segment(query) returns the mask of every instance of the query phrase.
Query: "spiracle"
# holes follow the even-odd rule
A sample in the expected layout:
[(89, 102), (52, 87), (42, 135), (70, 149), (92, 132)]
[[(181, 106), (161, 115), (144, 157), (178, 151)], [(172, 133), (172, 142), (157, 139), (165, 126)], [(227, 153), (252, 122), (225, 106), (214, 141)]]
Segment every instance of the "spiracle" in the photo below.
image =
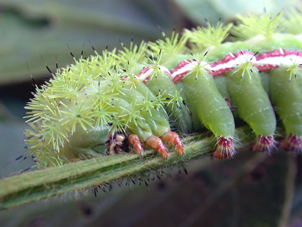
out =
[[(102, 154), (116, 154), (134, 150), (141, 154), (145, 148), (152, 148), (158, 151), (164, 158), (168, 158), (167, 142), (172, 144), (180, 155), (186, 155), (179, 135), (197, 132), (206, 128), (212, 132), (217, 140), (217, 144), (212, 156), (222, 159), (232, 158), (235, 154), (235, 123), (234, 116), (243, 120), (252, 128), (256, 135), (256, 141), (251, 150), (258, 151), (271, 151), (276, 145), (274, 137), (277, 122), (274, 109), (284, 126), (288, 136), (281, 142), (281, 147), (290, 150), (302, 151), (302, 114), (301, 76), (302, 50), (301, 37), (287, 33), (280, 33), (280, 26), (284, 19), (281, 13), (274, 17), (270, 15), (238, 17), (241, 23), (235, 26), (229, 24), (225, 26), (219, 21), (215, 27), (209, 24), (207, 27), (184, 31), (182, 36), (174, 32), (171, 37), (164, 36), (162, 40), (135, 45), (132, 41), (129, 48), (122, 46), (122, 50), (109, 52), (107, 49), (88, 58), (75, 59), (75, 63), (59, 69), (53, 74), (51, 79), (42, 86), (36, 88), (36, 92), (25, 108), (29, 110), (27, 123), (33, 128), (25, 131), (27, 145), (29, 149), (27, 154), (35, 157), (39, 166), (57, 166), (73, 160), (92, 157)], [(302, 17), (299, 11), (295, 11), (290, 20)], [(235, 41), (225, 42), (230, 32)]]

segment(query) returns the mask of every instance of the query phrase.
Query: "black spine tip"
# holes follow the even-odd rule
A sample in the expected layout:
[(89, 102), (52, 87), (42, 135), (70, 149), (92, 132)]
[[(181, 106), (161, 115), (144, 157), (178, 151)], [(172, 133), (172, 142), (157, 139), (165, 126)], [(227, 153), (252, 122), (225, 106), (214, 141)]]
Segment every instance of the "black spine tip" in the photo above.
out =
[(188, 174), (186, 167), (185, 169), (184, 167), (184, 171), (187, 176)]
[(17, 158), (14, 160), (16, 161), (22, 158), (24, 156), (22, 155)]
[(27, 168), (20, 172), (22, 173), (27, 171), (31, 169), (33, 167), (29, 167)]
[(47, 70), (52, 74), (52, 72), (48, 66), (46, 65)]

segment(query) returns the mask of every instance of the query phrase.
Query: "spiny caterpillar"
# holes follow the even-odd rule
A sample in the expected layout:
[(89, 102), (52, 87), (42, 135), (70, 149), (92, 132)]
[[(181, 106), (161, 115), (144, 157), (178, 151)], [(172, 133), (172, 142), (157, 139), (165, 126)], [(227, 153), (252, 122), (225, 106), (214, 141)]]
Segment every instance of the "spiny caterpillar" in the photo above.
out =
[[(276, 126), (276, 119), (272, 103), (286, 130), (287, 138), (280, 144), (283, 148), (302, 151), (302, 126), (301, 65), (302, 47), (301, 38), (292, 34), (280, 33), (280, 27), (284, 19), (281, 12), (275, 18), (271, 15), (238, 17), (241, 23), (235, 26), (231, 24), (224, 26), (220, 22), (214, 27), (209, 24), (207, 28), (199, 28), (185, 31), (181, 37), (174, 32), (170, 39), (164, 35), (163, 40), (135, 45), (131, 41), (130, 48), (123, 47), (121, 51), (114, 50), (110, 52), (106, 49), (100, 54), (95, 50), (95, 56), (91, 56), (87, 59), (81, 58), (65, 68), (60, 68), (46, 84), (36, 90), (34, 97), (25, 108), (30, 110), (27, 122), (34, 130), (26, 130), (26, 143), (29, 147), (28, 155), (36, 157), (38, 167), (61, 165), (72, 160), (93, 157), (101, 153), (114, 154), (132, 149), (139, 153), (143, 153), (143, 147), (148, 146), (157, 150), (163, 157), (168, 158), (167, 149), (163, 141), (173, 144), (180, 155), (186, 154), (178, 133), (198, 132), (205, 127), (211, 131), (217, 139), (217, 147), (212, 156), (222, 159), (234, 157), (235, 152), (234, 145), (235, 119), (236, 115), (250, 125), (257, 137), (252, 150), (257, 151), (272, 150), (276, 144), (274, 137)], [(302, 16), (298, 11), (294, 11), (288, 21), (295, 22), (301, 20)], [(227, 37), (229, 32), (238, 39), (234, 42), (223, 42)]]

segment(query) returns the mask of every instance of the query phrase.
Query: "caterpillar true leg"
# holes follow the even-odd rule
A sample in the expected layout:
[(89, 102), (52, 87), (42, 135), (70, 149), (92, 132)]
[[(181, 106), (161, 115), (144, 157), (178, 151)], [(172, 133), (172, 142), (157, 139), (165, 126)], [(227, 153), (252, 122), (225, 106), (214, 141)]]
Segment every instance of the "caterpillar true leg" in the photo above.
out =
[(184, 150), (183, 145), (177, 133), (170, 131), (167, 132), (163, 135), (160, 137), (164, 140), (169, 142), (174, 145), (177, 150), (179, 154), (184, 155)]
[[(177, 150), (178, 153), (182, 155), (184, 155), (184, 150), (183, 145), (177, 133), (170, 131), (167, 132), (161, 136), (162, 139), (169, 142), (174, 145)], [(152, 136), (149, 137), (146, 142), (152, 147), (156, 149), (166, 158), (168, 157), (167, 149), (165, 147), (162, 142), (160, 138), (157, 137), (152, 135)], [(133, 134), (130, 134), (128, 138), (129, 142), (133, 145), (136, 151), (140, 154), (142, 154), (143, 150), (142, 146), (139, 139), (137, 135)]]
[(132, 144), (136, 151), (140, 154), (142, 154), (143, 150), (143, 148), (138, 136), (134, 134), (130, 134), (128, 137), (128, 142), (129, 140), (130, 144)]
[(157, 151), (163, 155), (163, 157), (167, 159), (168, 158), (168, 154), (167, 149), (164, 145), (161, 139), (160, 138), (153, 135), (149, 137), (146, 141), (147, 144), (151, 146), (151, 147), (156, 149)]

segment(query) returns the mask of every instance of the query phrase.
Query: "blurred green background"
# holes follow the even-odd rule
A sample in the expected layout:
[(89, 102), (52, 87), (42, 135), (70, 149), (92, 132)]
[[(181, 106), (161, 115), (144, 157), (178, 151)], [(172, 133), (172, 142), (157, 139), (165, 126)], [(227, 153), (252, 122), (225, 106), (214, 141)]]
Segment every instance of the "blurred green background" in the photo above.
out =
[[(50, 75), (45, 66), (45, 62), (53, 72), (57, 61), (60, 67), (73, 62), (70, 51), (78, 58), (83, 49), (85, 57), (93, 54), (91, 43), (99, 52), (108, 45), (109, 49), (120, 48), (118, 37), (127, 45), (132, 36), (137, 44), (141, 40), (152, 41), (162, 37), (158, 25), (169, 35), (174, 28), (178, 31), (198, 25), (205, 24), (205, 18), (214, 24), (220, 19), (227, 22), (235, 20), (235, 15), (249, 12), (264, 13), (264, 8), (269, 12), (278, 12), (300, 4), (298, 0), (284, 1), (261, 0), (257, 1), (206, 0), (99, 0), (63, 0), (0, 0), (0, 169), (1, 177), (15, 174), (35, 164), (29, 160), (21, 161), (12, 161), (25, 152), (23, 141), (23, 130), (27, 127), (22, 118), (25, 114), (24, 106), (34, 91), (30, 75), (31, 73), (38, 84), (42, 84)], [(115, 184), (112, 192), (108, 194), (101, 191), (95, 199), (91, 188), (85, 192), (89, 196), (82, 196), (82, 192), (31, 204), (7, 211), (0, 211), (0, 226), (156, 226), (302, 226), (301, 203), (302, 199), (301, 168), (302, 159), (281, 151), (271, 157), (261, 154), (252, 153), (247, 149), (230, 161), (211, 160), (207, 158), (186, 164), (188, 175), (179, 167), (167, 169), (159, 181), (156, 175), (145, 178), (149, 186), (125, 186), (121, 188)], [(152, 184), (153, 177), (157, 180)]]

